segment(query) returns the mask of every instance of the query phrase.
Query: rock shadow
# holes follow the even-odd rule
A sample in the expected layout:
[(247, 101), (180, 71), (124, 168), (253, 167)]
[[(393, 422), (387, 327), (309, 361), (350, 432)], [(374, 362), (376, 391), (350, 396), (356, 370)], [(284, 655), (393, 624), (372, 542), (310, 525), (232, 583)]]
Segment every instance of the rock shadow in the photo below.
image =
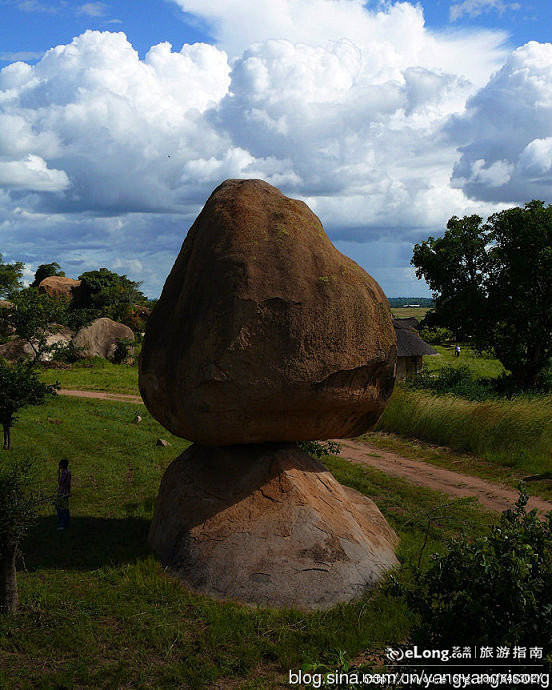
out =
[[(62, 531), (57, 531), (57, 517), (52, 515), (39, 519), (21, 545), (25, 567), (29, 571), (35, 571), (41, 568), (67, 570), (92, 570), (106, 566), (133, 562), (146, 556), (150, 551), (147, 542), (149, 520), (144, 518), (130, 517), (121, 519), (113, 518), (71, 516), (70, 527)], [(18, 562), (18, 568), (22, 568), (23, 564)]]

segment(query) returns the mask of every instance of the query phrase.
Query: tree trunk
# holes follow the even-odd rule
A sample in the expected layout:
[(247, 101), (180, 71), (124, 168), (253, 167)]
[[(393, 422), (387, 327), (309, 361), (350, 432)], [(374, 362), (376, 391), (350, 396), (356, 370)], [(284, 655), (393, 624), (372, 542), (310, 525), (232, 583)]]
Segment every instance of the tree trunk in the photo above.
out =
[(11, 444), (10, 425), (8, 424), (3, 424), (3, 449), (6, 450), (10, 450), (11, 448)]
[(10, 545), (5, 547), (4, 551), (0, 557), (0, 614), (14, 613), (18, 606), (18, 596), (15, 561), (17, 549), (17, 545)]

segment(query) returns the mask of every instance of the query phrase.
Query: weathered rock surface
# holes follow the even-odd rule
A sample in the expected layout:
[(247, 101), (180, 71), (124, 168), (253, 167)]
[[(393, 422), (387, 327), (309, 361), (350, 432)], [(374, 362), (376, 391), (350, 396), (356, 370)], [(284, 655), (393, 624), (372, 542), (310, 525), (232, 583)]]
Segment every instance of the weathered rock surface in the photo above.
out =
[(0, 356), (8, 361), (13, 362), (21, 358), (27, 359), (30, 358), (34, 358), (34, 351), (30, 344), (20, 338), (14, 338), (0, 346)]
[(303, 202), (285, 197), (279, 190), (260, 180), (227, 180), (213, 192), (188, 234), (148, 323), (140, 361), (140, 391), (149, 410), (170, 432), (200, 443), (218, 445), (332, 438), (359, 435), (377, 422), (392, 391), (396, 344), (388, 302), (378, 284), (353, 261), (336, 250), (325, 233), (319, 220)]
[(321, 464), (292, 444), (262, 444), (219, 448), (193, 445), (170, 465), (163, 477), (149, 534), (150, 545), (168, 568), (194, 590), (220, 598), (273, 606), (294, 606), (310, 609), (325, 608), (360, 595), (365, 587), (378, 581), (386, 570), (398, 564), (394, 551), (398, 539), (373, 502), (354, 490), (341, 486)]
[(134, 340), (134, 332), (127, 326), (105, 317), (94, 320), (90, 325), (80, 329), (73, 339), (75, 346), (84, 348), (83, 355), (89, 357), (99, 356), (105, 358), (112, 359), (117, 345), (123, 339), (129, 339)]
[(61, 300), (61, 299), (69, 301), (74, 297), (76, 292), (81, 284), (81, 280), (75, 280), (70, 278), (59, 276), (51, 276), (42, 280), (39, 285), (38, 290), (39, 294), (47, 294), (56, 299)]
[[(15, 361), (21, 358), (35, 358), (35, 351), (29, 342), (17, 337), (0, 346), (0, 356), (9, 361)], [(68, 327), (55, 324), (48, 326), (52, 329), (46, 338), (46, 345), (51, 346), (57, 343), (66, 343), (71, 340), (73, 333)], [(51, 353), (46, 352), (41, 355), (41, 361), (48, 361), (52, 359)]]
[[(59, 343), (63, 345), (69, 343), (72, 339), (74, 333), (69, 327), (56, 324), (52, 324), (53, 328), (52, 332), (46, 337), (46, 345), (51, 346)], [(45, 353), (43, 357), (42, 356), (43, 361), (48, 361), (52, 359), (52, 353)]]

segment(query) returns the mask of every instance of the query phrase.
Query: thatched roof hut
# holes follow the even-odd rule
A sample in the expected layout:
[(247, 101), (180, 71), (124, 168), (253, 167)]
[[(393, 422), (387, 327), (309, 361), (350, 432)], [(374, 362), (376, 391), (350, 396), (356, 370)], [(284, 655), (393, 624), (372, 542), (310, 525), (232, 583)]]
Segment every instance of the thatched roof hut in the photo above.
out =
[(419, 331), (420, 324), (419, 320), (414, 317), (403, 317), (405, 318), (394, 317), (393, 320), (395, 327), (412, 328)]
[(417, 332), (405, 324), (410, 319), (393, 319), (397, 340), (397, 353), (396, 376), (399, 379), (404, 379), (420, 371), (422, 367), (422, 359), (424, 355), (436, 355), (438, 352), (418, 336)]

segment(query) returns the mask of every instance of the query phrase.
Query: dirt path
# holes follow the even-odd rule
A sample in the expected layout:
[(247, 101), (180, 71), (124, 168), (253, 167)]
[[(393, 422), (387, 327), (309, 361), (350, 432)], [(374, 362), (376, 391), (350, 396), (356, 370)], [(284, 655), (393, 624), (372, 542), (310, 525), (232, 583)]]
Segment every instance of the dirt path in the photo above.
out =
[[(484, 507), (496, 511), (502, 511), (513, 506), (519, 496), (517, 492), (477, 477), (458, 473), (419, 460), (409, 459), (389, 451), (379, 449), (362, 442), (345, 439), (335, 439), (342, 447), (340, 457), (355, 463), (370, 466), (418, 485), (443, 492), (454, 497), (475, 496)], [(536, 508), (543, 513), (552, 510), (552, 503), (537, 497), (533, 497), (529, 500), (528, 509)]]
[(78, 390), (66, 389), (59, 389), (58, 394), (63, 395), (87, 398), (110, 400), (121, 402), (126, 402), (143, 404), (142, 398), (136, 395), (117, 393), (111, 393), (99, 391)]
[[(346, 439), (335, 439), (342, 447), (340, 457), (355, 463), (370, 466), (406, 480), (417, 485), (440, 491), (454, 497), (475, 496), (484, 507), (496, 511), (502, 511), (513, 506), (518, 496), (517, 492), (474, 476), (465, 475), (418, 460), (410, 459), (391, 452), (379, 449), (362, 442)], [(109, 400), (143, 404), (141, 397), (134, 395), (94, 391), (59, 389), (58, 394), (78, 397)], [(535, 508), (542, 513), (552, 510), (552, 503), (537, 497), (532, 497), (529, 502), (529, 509)]]

